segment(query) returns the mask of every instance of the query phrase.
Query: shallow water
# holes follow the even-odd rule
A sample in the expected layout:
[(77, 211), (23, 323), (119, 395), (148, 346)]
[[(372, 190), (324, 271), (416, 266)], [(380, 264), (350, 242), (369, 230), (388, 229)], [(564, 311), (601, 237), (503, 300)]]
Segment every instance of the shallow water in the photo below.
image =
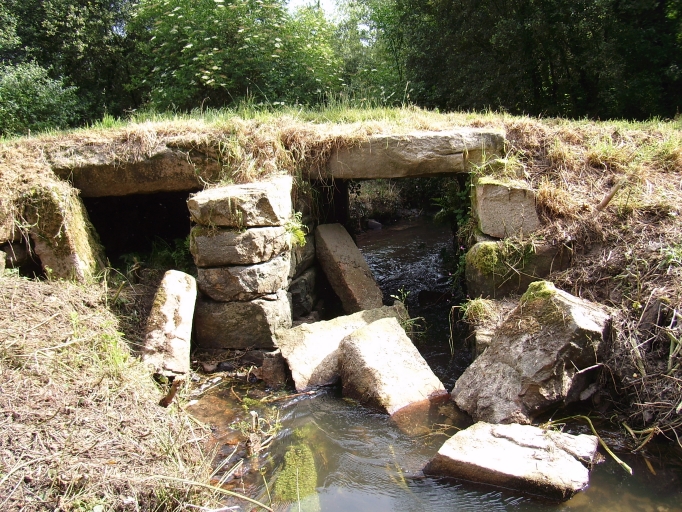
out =
[[(300, 510), (388, 512), (393, 511), (566, 511), (570, 510), (663, 512), (682, 510), (682, 450), (671, 444), (649, 444), (644, 455), (619, 454), (634, 469), (634, 476), (628, 476), (611, 458), (593, 469), (589, 488), (565, 503), (553, 504), (522, 496), (513, 492), (481, 487), (470, 483), (424, 477), (420, 471), (456, 427), (463, 428), (471, 424), (470, 418), (458, 411), (450, 401), (434, 404), (429, 411), (395, 420), (342, 398), (338, 388), (329, 388), (277, 403), (282, 427), (267, 456), (258, 462), (263, 473), (254, 469), (232, 483), (233, 488), (268, 503), (277, 486), (276, 481), (281, 472), (285, 453), (290, 446), (305, 445), (311, 448), (317, 475), (315, 496), (302, 497)], [(407, 300), (411, 314), (427, 317), (428, 329), (417, 346), (449, 390), (469, 362), (468, 351), (460, 338), (455, 342), (455, 357), (449, 353), (448, 304), (428, 305), (417, 301), (420, 291), (447, 291), (447, 272), (441, 270), (440, 249), (450, 244), (450, 232), (446, 229), (419, 220), (358, 236), (358, 242), (387, 298), (403, 286), (411, 292)], [(233, 439), (227, 426), (247, 415), (227, 384), (202, 400), (193, 412), (216, 426), (215, 434), (223, 457), (232, 452)], [(275, 506), (277, 510), (299, 510), (297, 504)], [(237, 394), (245, 393), (245, 387), (235, 386)]]

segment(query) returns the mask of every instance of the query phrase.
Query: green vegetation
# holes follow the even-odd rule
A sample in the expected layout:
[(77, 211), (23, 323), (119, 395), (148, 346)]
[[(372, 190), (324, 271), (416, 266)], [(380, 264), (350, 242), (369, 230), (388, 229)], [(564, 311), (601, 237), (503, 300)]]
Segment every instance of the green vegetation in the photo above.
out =
[[(500, 4), (492, 1), (337, 0), (337, 17), (329, 20), (315, 4), (290, 12), (284, 0), (6, 0), (0, 7), (0, 60), (4, 75), (35, 83), (22, 89), (22, 97), (36, 97), (35, 108), (0, 111), (0, 134), (7, 135), (114, 119), (145, 110), (180, 112), (246, 104), (278, 108), (283, 106), (380, 107), (412, 104), (445, 110), (490, 109), (547, 116), (646, 119), (653, 116), (674, 117), (682, 105), (682, 0), (621, 2), (589, 0), (543, 3), (521, 0)], [(43, 115), (47, 89), (54, 92), (50, 116)], [(76, 110), (71, 100), (76, 93), (79, 99)], [(0, 104), (8, 102), (0, 91)]]
[(289, 447), (284, 458), (284, 466), (277, 478), (274, 488), (274, 499), (279, 502), (289, 503), (294, 502), (300, 503), (302, 499), (315, 494), (317, 485), (317, 472), (312, 451), (307, 445), (301, 443)]

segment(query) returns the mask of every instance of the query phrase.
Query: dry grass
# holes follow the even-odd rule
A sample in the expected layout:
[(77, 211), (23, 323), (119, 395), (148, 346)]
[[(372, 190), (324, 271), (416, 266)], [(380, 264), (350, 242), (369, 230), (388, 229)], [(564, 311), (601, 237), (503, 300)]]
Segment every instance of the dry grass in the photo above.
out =
[(150, 374), (130, 352), (117, 330), (117, 318), (105, 307), (103, 287), (95, 285), (83, 287), (65, 282), (38, 282), (5, 274), (0, 281), (0, 510), (92, 510), (100, 504), (103, 510), (185, 510), (188, 503), (214, 504), (214, 494), (178, 482), (157, 480), (161, 475), (206, 482), (211, 461), (203, 452), (202, 441), (209, 433), (175, 405), (166, 410), (156, 405), (163, 394), (153, 381)]

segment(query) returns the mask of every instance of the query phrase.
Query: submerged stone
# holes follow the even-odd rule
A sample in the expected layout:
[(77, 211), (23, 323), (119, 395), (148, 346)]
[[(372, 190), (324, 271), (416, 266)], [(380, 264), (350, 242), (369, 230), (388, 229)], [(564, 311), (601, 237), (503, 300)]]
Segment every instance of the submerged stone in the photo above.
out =
[(334, 384), (339, 378), (339, 345), (344, 338), (356, 330), (382, 318), (392, 317), (403, 320), (409, 317), (402, 303), (396, 301), (394, 305), (360, 312), (351, 315), (338, 317), (332, 320), (300, 325), (288, 330), (281, 330), (276, 333), (276, 342), (288, 364), (297, 390), (302, 391), (313, 387)]
[(587, 487), (589, 480), (589, 470), (585, 465), (591, 465), (597, 452), (598, 440), (595, 436), (587, 435), (576, 436), (526, 425), (496, 425), (480, 422), (459, 432), (447, 441), (424, 469), (425, 474), (451, 477), (519, 491), (558, 501), (566, 500)]
[(447, 396), (447, 392), (400, 325), (397, 319), (385, 317), (355, 331), (344, 338), (339, 347), (339, 369), (343, 387), (343, 394), (385, 411), (390, 415), (405, 407), (416, 403)]

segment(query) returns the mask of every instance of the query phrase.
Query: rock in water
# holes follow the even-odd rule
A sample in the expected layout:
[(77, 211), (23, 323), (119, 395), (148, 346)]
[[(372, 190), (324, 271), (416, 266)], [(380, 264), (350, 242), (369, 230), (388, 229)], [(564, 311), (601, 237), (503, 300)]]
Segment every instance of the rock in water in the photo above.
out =
[(374, 322), (348, 335), (340, 344), (340, 373), (343, 386), (343, 394), (386, 411), (390, 415), (407, 406), (447, 395), (447, 391), (428, 365), (395, 318), (385, 318)]
[(356, 330), (382, 318), (392, 317), (400, 319), (408, 319), (408, 314), (401, 302), (396, 301), (394, 305), (356, 313), (351, 315), (338, 317), (332, 320), (300, 325), (291, 329), (276, 331), (276, 342), (288, 364), (297, 390), (302, 391), (313, 387), (333, 384), (339, 379), (339, 345), (344, 338)]
[(141, 354), (142, 360), (147, 364), (152, 367), (154, 372), (169, 377), (187, 374), (189, 370), (190, 358), (190, 345), (194, 310), (197, 294), (196, 280), (191, 276), (175, 270), (170, 270), (165, 274), (155, 297), (148, 321), (147, 332)]
[(525, 425), (496, 425), (480, 422), (459, 432), (447, 441), (424, 469), (425, 474), (447, 476), (520, 491), (558, 501), (566, 500), (587, 486), (589, 481), (589, 471), (585, 464), (592, 464), (598, 448), (598, 438), (590, 435), (572, 435)]
[(317, 227), (315, 234), (316, 253), (320, 264), (326, 276), (334, 291), (340, 298), (345, 312), (349, 314), (364, 310), (380, 308), (383, 303), (381, 290), (377, 286), (370, 269), (361, 253), (344, 227), (340, 224), (325, 224)]
[(475, 420), (493, 423), (530, 423), (531, 417), (555, 405), (579, 400), (580, 394), (595, 377), (601, 355), (610, 336), (611, 318), (606, 308), (556, 289), (551, 282), (542, 281), (531, 284), (518, 305), (494, 332), (490, 346), (458, 379), (452, 392), (452, 397), (460, 408), (470, 414)]

